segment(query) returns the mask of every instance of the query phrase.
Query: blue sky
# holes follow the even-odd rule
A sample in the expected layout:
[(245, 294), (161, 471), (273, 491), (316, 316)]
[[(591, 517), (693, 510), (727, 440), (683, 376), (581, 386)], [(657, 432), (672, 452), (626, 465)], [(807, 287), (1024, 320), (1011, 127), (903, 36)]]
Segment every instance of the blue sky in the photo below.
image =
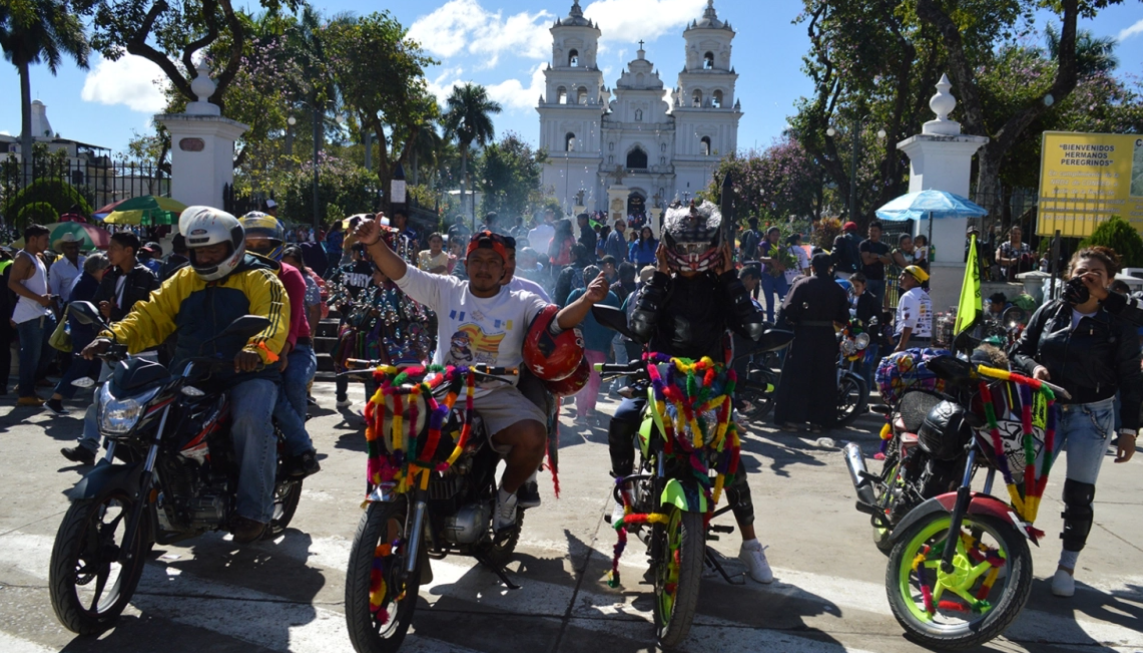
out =
[[(427, 0), (388, 7), (441, 64), (427, 71), (432, 88), (446, 94), (452, 84), (469, 81), (485, 84), (506, 109), (495, 121), (498, 134), (510, 130), (535, 143), (539, 122), (534, 107), (543, 87), (540, 71), (551, 54), (548, 29), (557, 17), (567, 15), (572, 0)], [(804, 25), (791, 24), (803, 7), (799, 0), (715, 0), (720, 17), (731, 22), (737, 32), (733, 57), (739, 75), (738, 92), (745, 114), (739, 131), (739, 148), (765, 147), (781, 132), (796, 100), (812, 90), (801, 70), (801, 58), (809, 48)], [(133, 131), (148, 132), (151, 117), (163, 104), (153, 82), (162, 75), (147, 61), (129, 56), (114, 63), (95, 58), (88, 72), (66, 64), (55, 78), (42, 65), (32, 69), (32, 95), (46, 103), (52, 128), (65, 137), (124, 151)], [(634, 58), (638, 40), (646, 40), (647, 55), (671, 87), (684, 63), (682, 32), (685, 24), (701, 15), (707, 0), (580, 0), (587, 16), (599, 23), (603, 32), (599, 62), (611, 87), (628, 61)], [(1119, 38), (1120, 74), (1143, 75), (1143, 2), (1129, 0), (1103, 11), (1096, 20), (1080, 23), (1098, 35)], [(20, 126), (18, 74), (10, 64), (0, 60), (0, 132), (18, 134)], [(363, 13), (386, 8), (385, 4), (334, 0), (312, 0), (326, 13), (352, 12)]]

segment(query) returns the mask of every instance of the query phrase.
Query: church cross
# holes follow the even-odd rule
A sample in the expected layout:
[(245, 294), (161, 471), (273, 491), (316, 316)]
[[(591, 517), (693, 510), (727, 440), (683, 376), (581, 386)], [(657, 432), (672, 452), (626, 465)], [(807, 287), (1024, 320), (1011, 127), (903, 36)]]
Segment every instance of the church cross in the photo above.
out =
[(615, 180), (615, 184), (621, 186), (623, 182), (624, 177), (626, 176), (624, 167), (617, 164), (615, 170), (613, 174)]
[(644, 45), (644, 41), (642, 40), (639, 41), (640, 49), (642, 50)]

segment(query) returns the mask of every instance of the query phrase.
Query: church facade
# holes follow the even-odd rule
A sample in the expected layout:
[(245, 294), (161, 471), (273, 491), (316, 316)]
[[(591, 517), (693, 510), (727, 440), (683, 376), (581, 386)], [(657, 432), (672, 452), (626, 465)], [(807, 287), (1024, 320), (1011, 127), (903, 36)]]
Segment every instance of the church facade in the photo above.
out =
[(548, 154), (542, 180), (545, 193), (558, 199), (567, 211), (580, 204), (588, 210), (607, 210), (608, 189), (620, 182), (628, 191), (628, 214), (644, 213), (677, 199), (686, 201), (708, 186), (720, 158), (737, 150), (737, 133), (742, 111), (735, 94), (737, 76), (730, 57), (735, 33), (729, 23), (720, 20), (711, 0), (701, 18), (693, 21), (684, 31), (686, 65), (669, 91), (640, 43), (637, 58), (629, 63), (612, 90), (607, 87), (596, 61), (601, 29), (585, 17), (577, 0), (567, 17), (558, 20), (551, 30), (553, 38), (552, 60), (545, 71), (546, 88), (537, 108), (540, 118), (540, 145)]

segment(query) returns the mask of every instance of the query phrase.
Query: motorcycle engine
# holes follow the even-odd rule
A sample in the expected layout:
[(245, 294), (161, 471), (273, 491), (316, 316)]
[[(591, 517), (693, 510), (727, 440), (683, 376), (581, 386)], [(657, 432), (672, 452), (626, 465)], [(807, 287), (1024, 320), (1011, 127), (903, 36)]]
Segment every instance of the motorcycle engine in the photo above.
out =
[(475, 544), (488, 534), (492, 508), (491, 502), (485, 501), (466, 505), (454, 514), (445, 518), (442, 531), (447, 542), (454, 544)]
[(225, 521), (230, 509), (228, 497), (226, 493), (215, 494), (211, 493), (203, 493), (192, 500), (189, 505), (191, 516), (191, 528), (198, 530), (212, 530), (222, 525)]

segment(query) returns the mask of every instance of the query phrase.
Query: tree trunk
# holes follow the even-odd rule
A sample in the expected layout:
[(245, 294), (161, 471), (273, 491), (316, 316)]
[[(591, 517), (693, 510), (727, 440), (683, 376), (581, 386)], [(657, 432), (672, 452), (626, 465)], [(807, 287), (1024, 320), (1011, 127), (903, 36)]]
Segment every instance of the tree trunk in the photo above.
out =
[[(467, 172), (468, 150), (467, 145), (461, 144), (461, 167), (460, 208), (462, 213), (467, 210), (465, 204), (465, 197), (467, 182)], [(475, 217), (475, 211), (473, 211), (472, 218), (473, 221), (472, 228), (474, 232), (476, 228)]]
[(30, 69), (28, 63), (24, 62), (18, 65), (20, 79), (22, 120), (21, 125), (22, 180), (22, 187), (26, 187), (31, 181), (34, 162), (33, 152), (34, 136), (32, 132), (31, 98), (30, 85)]

